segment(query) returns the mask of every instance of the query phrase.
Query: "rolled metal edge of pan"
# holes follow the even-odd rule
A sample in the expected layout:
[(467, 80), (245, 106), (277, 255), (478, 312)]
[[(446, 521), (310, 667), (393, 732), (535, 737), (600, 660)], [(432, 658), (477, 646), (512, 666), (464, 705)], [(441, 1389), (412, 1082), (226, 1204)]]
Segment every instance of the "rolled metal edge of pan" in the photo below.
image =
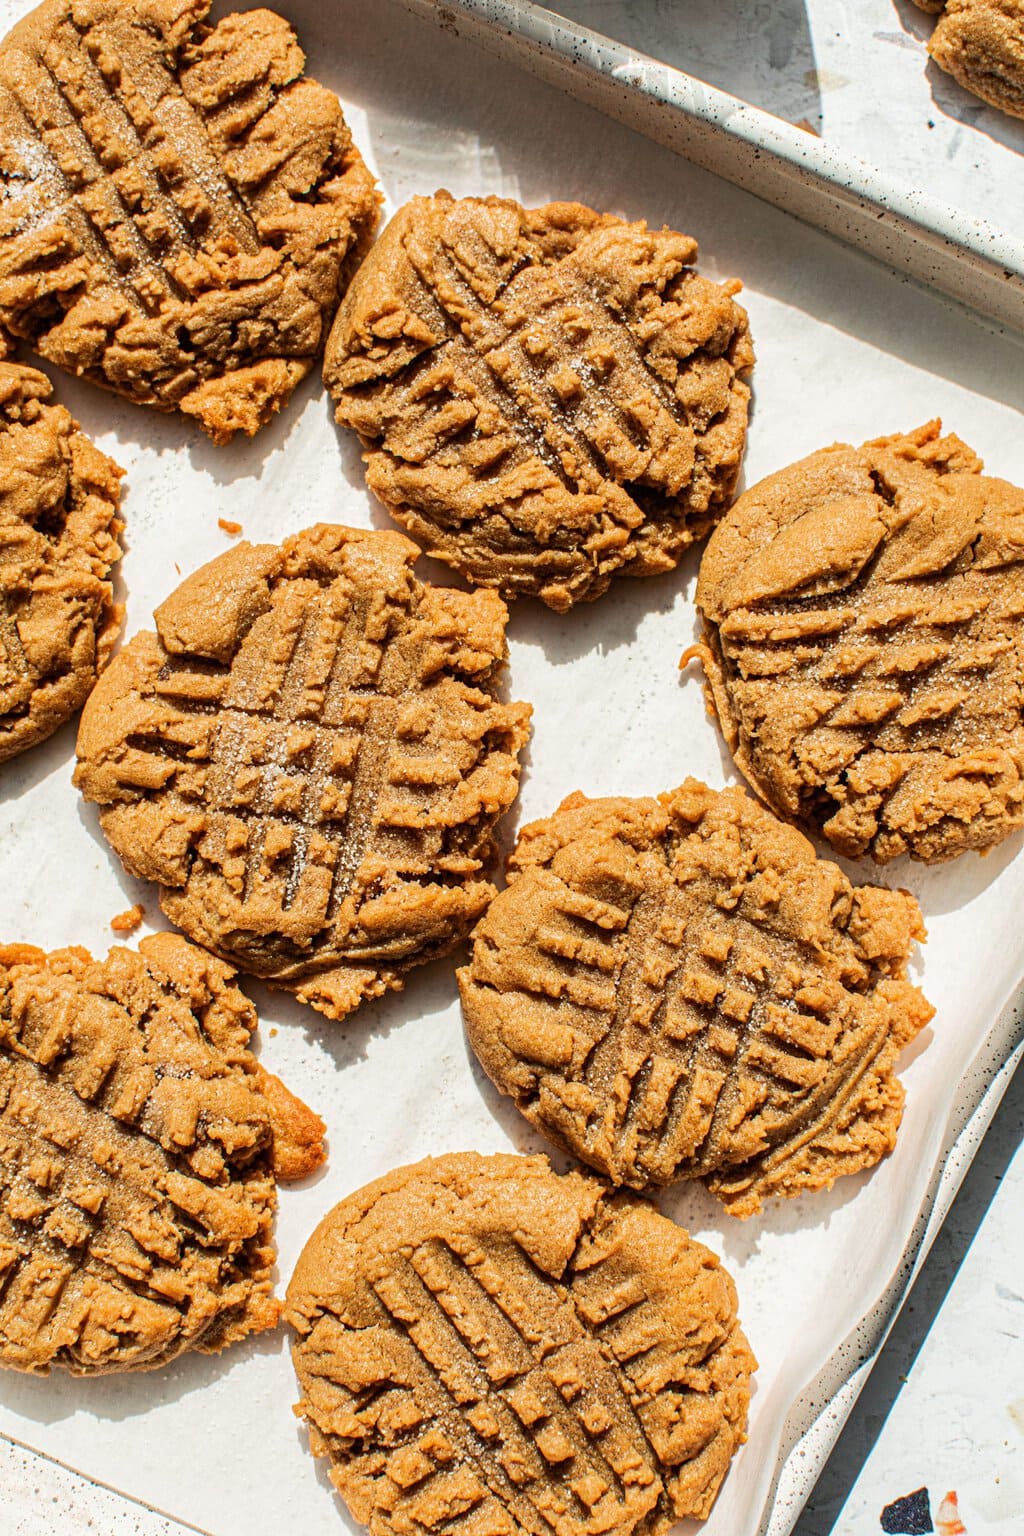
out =
[(1024, 336), (1024, 242), (919, 190), (900, 187), (862, 160), (836, 150), (820, 139), (683, 72), (569, 20), (528, 0), (397, 0), (405, 8), (511, 62), (715, 174), (986, 317), (1001, 327)]

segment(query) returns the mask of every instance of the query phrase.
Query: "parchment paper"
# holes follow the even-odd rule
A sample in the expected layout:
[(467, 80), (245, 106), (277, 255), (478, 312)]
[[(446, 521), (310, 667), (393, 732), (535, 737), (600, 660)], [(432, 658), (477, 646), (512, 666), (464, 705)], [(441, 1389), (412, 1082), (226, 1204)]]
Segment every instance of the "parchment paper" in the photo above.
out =
[[(1023, 352), (949, 306), (569, 100), (378, 0), (282, 0), (308, 51), (310, 72), (336, 89), (387, 194), (389, 212), (415, 191), (511, 193), (529, 203), (569, 196), (695, 233), (709, 276), (742, 276), (759, 358), (746, 483), (822, 445), (907, 428), (938, 414), (983, 454), (992, 473), (1024, 481)], [(883, 879), (912, 889), (923, 905), (930, 934), (918, 971), (938, 1016), (904, 1063), (908, 1105), (897, 1153), (869, 1177), (842, 1180), (833, 1193), (780, 1204), (740, 1225), (697, 1187), (682, 1186), (662, 1207), (720, 1252), (739, 1284), (742, 1318), (761, 1363), (749, 1434), (706, 1529), (710, 1536), (747, 1536), (760, 1522), (787, 1410), (891, 1281), (949, 1134), (951, 1108), (992, 1019), (1024, 972), (1020, 931), (1024, 870), (1018, 836), (991, 854), (927, 872), (900, 862)], [(296, 1390), (283, 1334), (146, 1375), (93, 1382), (0, 1375), (0, 1429), (217, 1536), (292, 1531), (327, 1536), (348, 1520), (290, 1412)], [(535, 704), (535, 731), (514, 824), (549, 812), (566, 793), (656, 793), (695, 773), (717, 786), (735, 779), (693, 675), (679, 676), (676, 659), (695, 634), (693, 559), (671, 577), (620, 584), (596, 604), (562, 617), (522, 602), (510, 621), (510, 692)], [(394, 1166), (440, 1151), (541, 1150), (543, 1142), (489, 1086), (464, 1045), (452, 960), (414, 972), (405, 992), (364, 1008), (342, 1027), (254, 983), (263, 1060), (326, 1117), (331, 1144), (328, 1168), (303, 1188), (282, 1190), (278, 1228), (282, 1286), (315, 1222), (337, 1199)], [(120, 581), (131, 636), (183, 574), (227, 547), (217, 517), (238, 520), (250, 540), (277, 539), (318, 519), (386, 526), (365, 489), (356, 443), (336, 429), (319, 380), (306, 381), (286, 413), (254, 441), (216, 449), (185, 423), (140, 410), (58, 376), (58, 395), (128, 472), (124, 509), (128, 549)], [(0, 934), (4, 940), (107, 949), (112, 915), (141, 900), (149, 926), (163, 926), (154, 893), (126, 877), (71, 785), (74, 727), (0, 770)], [(4, 27), (28, 7), (2, 0)]]

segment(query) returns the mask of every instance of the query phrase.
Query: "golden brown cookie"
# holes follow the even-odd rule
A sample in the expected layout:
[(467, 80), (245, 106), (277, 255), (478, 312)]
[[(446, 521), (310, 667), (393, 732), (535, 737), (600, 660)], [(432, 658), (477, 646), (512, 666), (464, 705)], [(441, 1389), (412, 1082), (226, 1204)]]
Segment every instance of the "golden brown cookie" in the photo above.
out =
[(574, 794), (550, 818), (525, 827), (510, 862), (509, 882), (475, 930), (471, 964), (458, 973), (469, 1040), (490, 1078), (542, 1132), (617, 1182), (642, 1189), (700, 1177), (736, 1216), (753, 1214), (764, 1198), (830, 1186), (837, 1177), (871, 1166), (894, 1148), (904, 1093), (893, 1071), (898, 1054), (932, 1016), (932, 1009), (905, 977), (912, 940), (925, 937), (918, 905), (906, 892), (852, 886), (836, 865), (817, 858), (810, 843), (736, 788), (715, 792), (693, 779), (660, 798), (590, 800)]
[(552, 1531), (564, 1536), (657, 1536), (685, 1516), (707, 1517), (736, 1448), (744, 1441), (753, 1356), (737, 1322), (735, 1288), (715, 1256), (647, 1203), (576, 1172), (558, 1177), (544, 1158), (455, 1154), (397, 1170), (334, 1207), (307, 1244), (287, 1292), (285, 1317), (299, 1335), (292, 1351), (313, 1453), (331, 1458), (331, 1478), (355, 1518), (379, 1536), (418, 1531), (460, 1536), (504, 1536)]
[(46, 738), (80, 708), (109, 657), (121, 625), (122, 609), (114, 603), (109, 573), (120, 556), (119, 480), (123, 470), (93, 446), (64, 407), (50, 403), (51, 381), (33, 369), (0, 360), (0, 763)]
[(1024, 639), (1024, 490), (984, 475), (972, 449), (933, 422), (908, 435), (827, 448), (764, 480), (744, 494), (710, 541), (702, 562), (696, 600), (704, 616), (709, 697), (738, 766), (776, 813), (820, 833), (842, 854), (885, 862), (905, 853), (929, 863), (993, 845), (1024, 823), (1024, 723), (1019, 658)]
[(476, 584), (497, 588), (507, 598), (534, 594), (559, 611), (603, 594), (616, 571), (648, 576), (670, 570), (693, 541), (704, 537), (733, 495), (745, 439), (752, 355), (746, 314), (732, 298), (739, 284), (715, 285), (692, 270), (698, 246), (691, 238), (561, 202), (531, 210), (498, 198), (458, 200), (443, 193), (411, 201), (393, 218), (346, 295), (328, 340), (324, 372), (340, 422), (358, 431), (366, 447), (368, 483), (397, 521), (440, 558)]
[(962, 86), (996, 108), (1019, 117), (1024, 117), (1024, 0), (916, 0), (921, 9), (941, 14), (929, 43), (929, 52), (933, 60)]
[(0, 1364), (39, 1374), (59, 1365), (81, 1375), (160, 1366), (189, 1348), (209, 1353), (277, 1322), (281, 1304), (272, 1296), (274, 1179), (306, 1176), (323, 1162), (323, 1123), (250, 1055), (247, 1042), (257, 1020), (251, 1004), (232, 981), (235, 972), (179, 937), (163, 933), (143, 940), (137, 951), (117, 946), (100, 962), (78, 947), (47, 954), (31, 946), (0, 947)]
[(141, 404), (192, 415), (218, 443), (259, 429), (286, 401), (314, 362), (348, 272), (372, 234), (379, 199), (333, 94), (303, 75), (304, 56), (288, 22), (261, 8), (206, 24), (210, 0), (45, 0), (0, 43), (0, 326), (29, 342), (43, 358)]
[(81, 721), (75, 781), (88, 799), (100, 803), (103, 829), (130, 872), (158, 883), (162, 908), (188, 935), (227, 960), (290, 990), (332, 1018), (340, 1018), (365, 999), (401, 985), (407, 968), (445, 953), (464, 937), (494, 892), (480, 872), (493, 856), (493, 827), (518, 793), (518, 754), (528, 737), (529, 706), (498, 703), (494, 692), (504, 658), (507, 611), (497, 595), (428, 587), (412, 574), (417, 548), (401, 535), (320, 525), (277, 546), (240, 543), (188, 578), (156, 612), (157, 634), (141, 633), (115, 658)]

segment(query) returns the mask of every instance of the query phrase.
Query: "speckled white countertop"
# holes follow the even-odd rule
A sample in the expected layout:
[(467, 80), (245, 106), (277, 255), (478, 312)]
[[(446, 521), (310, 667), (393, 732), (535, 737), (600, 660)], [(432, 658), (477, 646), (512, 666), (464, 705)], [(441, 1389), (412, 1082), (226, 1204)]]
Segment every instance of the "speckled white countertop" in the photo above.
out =
[[(935, 21), (909, 0), (546, 0), (550, 8), (692, 74), (790, 122), (802, 124), (847, 153), (857, 155), (906, 187), (924, 190), (974, 216), (994, 222), (1012, 235), (1024, 236), (1024, 123), (983, 104), (930, 62), (925, 46)], [(890, 84), (883, 96), (874, 84), (879, 78)]]
[(1024, 1207), (1024, 1067), (1013, 1081), (921, 1274), (797, 1526), (795, 1536), (880, 1536), (882, 1510), (916, 1492), (918, 1507), (928, 1508), (939, 1536), (955, 1536), (937, 1523), (944, 1498), (954, 1490), (966, 1536), (1019, 1536), (1024, 1529), (1024, 1240), (1020, 1218)]

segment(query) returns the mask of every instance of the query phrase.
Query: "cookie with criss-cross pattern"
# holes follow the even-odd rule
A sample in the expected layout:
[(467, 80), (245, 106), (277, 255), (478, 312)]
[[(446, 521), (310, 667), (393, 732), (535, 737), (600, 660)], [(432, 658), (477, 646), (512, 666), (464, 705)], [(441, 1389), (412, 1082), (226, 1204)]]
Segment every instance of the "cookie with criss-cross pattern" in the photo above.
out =
[(80, 708), (107, 661), (121, 625), (121, 608), (114, 603), (109, 574), (120, 557), (119, 482), (122, 470), (91, 443), (64, 407), (51, 402), (51, 381), (33, 369), (0, 360), (0, 763), (48, 737)]
[(102, 828), (130, 872), (158, 883), (164, 912), (190, 936), (231, 962), (295, 993), (332, 1018), (340, 1018), (366, 998), (400, 986), (407, 968), (446, 953), (466, 935), (494, 892), (482, 872), (494, 855), (493, 828), (518, 793), (518, 754), (527, 739), (530, 707), (495, 698), (504, 658), (507, 611), (499, 596), (426, 586), (412, 572), (418, 549), (401, 535), (320, 525), (277, 546), (241, 543), (189, 577), (156, 612), (157, 634), (141, 633), (115, 658), (82, 716), (75, 783), (100, 806)]
[(915, 0), (921, 8), (940, 15), (927, 49), (933, 60), (962, 86), (996, 108), (1019, 117), (1024, 117), (1024, 0)]
[(304, 75), (304, 55), (288, 22), (263, 8), (208, 23), (209, 0), (45, 0), (0, 42), (0, 327), (25, 340), (46, 360), (142, 404), (187, 413), (218, 442), (258, 430), (289, 398), (318, 355), (345, 280), (372, 235), (379, 205), (375, 185), (352, 141), (335, 95)]
[(39, 1374), (59, 1365), (79, 1375), (163, 1366), (188, 1348), (210, 1353), (277, 1322), (281, 1304), (273, 1297), (275, 1179), (302, 1178), (323, 1163), (323, 1123), (252, 1057), (247, 1045), (257, 1017), (228, 967), (178, 936), (163, 933), (143, 940), (137, 951), (117, 946), (100, 962), (78, 947), (48, 954), (26, 945), (0, 947), (0, 1365)]
[(512, 597), (534, 594), (559, 611), (602, 594), (615, 574), (651, 575), (672, 569), (690, 544), (704, 537), (733, 496), (744, 445), (753, 359), (746, 313), (733, 299), (738, 283), (714, 284), (692, 269), (698, 247), (690, 237), (560, 202), (531, 210), (498, 198), (456, 200), (440, 193), (411, 201), (391, 221), (348, 291), (327, 342), (324, 373), (341, 421), (364, 439), (369, 485), (400, 524), (469, 580)]
[(716, 531), (703, 557), (697, 592), (707, 643), (696, 649), (706, 668), (709, 697), (739, 769), (775, 812), (820, 834), (848, 858), (868, 854), (881, 864), (905, 853), (928, 863), (991, 847), (1024, 823), (1024, 724), (1019, 659), (1024, 640), (1024, 489), (981, 473), (982, 463), (968, 446), (933, 422), (912, 433), (823, 449), (745, 492)]
[(576, 1172), (558, 1177), (544, 1158), (465, 1153), (436, 1158), (397, 1170), (343, 1201), (325, 1217), (303, 1251), (287, 1294), (285, 1317), (298, 1334), (292, 1352), (314, 1455), (330, 1457), (330, 1476), (355, 1518), (379, 1536), (419, 1531), (459, 1536), (517, 1536), (551, 1530), (563, 1536), (659, 1536), (682, 1517), (706, 1518), (745, 1432), (753, 1356), (737, 1321), (735, 1286), (714, 1255), (646, 1202)]
[(737, 788), (716, 792), (690, 779), (658, 800), (572, 796), (549, 818), (524, 828), (509, 864), (509, 883), (474, 931), (471, 964), (458, 973), (469, 1040), (490, 1078), (540, 1130), (615, 1181), (641, 1189), (701, 1177), (736, 1216), (756, 1212), (764, 1198), (829, 1187), (837, 1177), (871, 1166), (894, 1148), (904, 1092), (894, 1073), (897, 1056), (931, 1017), (932, 1009), (906, 976), (912, 942), (925, 936), (917, 903), (905, 892), (852, 886), (837, 866), (817, 857), (810, 843)]

